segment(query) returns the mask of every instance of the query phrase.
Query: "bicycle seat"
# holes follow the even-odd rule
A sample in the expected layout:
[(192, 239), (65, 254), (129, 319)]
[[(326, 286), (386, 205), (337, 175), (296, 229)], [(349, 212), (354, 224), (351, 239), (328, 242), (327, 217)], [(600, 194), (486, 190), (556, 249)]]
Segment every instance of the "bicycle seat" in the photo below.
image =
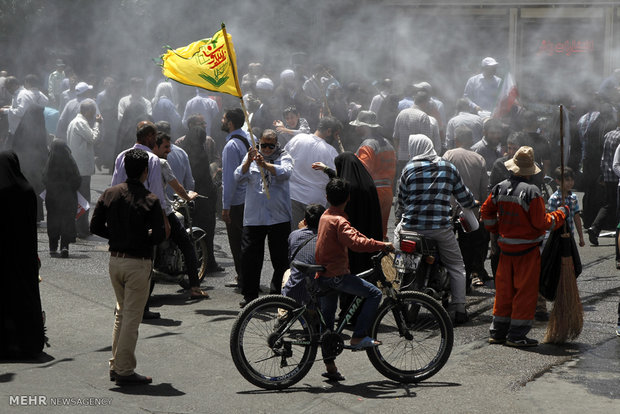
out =
[(301, 262), (297, 261), (292, 261), (291, 265), (299, 270), (304, 273), (310, 273), (323, 272), (327, 269), (324, 266), (320, 265), (314, 265)]

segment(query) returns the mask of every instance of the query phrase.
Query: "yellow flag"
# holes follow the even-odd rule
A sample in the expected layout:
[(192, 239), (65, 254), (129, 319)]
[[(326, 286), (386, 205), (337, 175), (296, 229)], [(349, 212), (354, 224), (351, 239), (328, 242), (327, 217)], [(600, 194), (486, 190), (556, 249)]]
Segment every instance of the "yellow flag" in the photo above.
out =
[(226, 93), (238, 97), (242, 96), (236, 80), (236, 58), (231, 36), (226, 34), (228, 40), (227, 45), (224, 36), (225, 32), (221, 30), (214, 34), (212, 38), (199, 40), (185, 47), (167, 51), (162, 57), (163, 61), (162, 70), (163, 75), (184, 84), (198, 87), (217, 92)]

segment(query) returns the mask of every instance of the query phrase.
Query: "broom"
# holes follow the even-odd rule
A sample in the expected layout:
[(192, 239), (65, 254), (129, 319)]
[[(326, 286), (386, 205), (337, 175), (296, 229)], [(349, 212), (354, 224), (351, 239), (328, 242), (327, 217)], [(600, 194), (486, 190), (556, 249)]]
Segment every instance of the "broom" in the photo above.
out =
[[(561, 267), (556, 296), (543, 342), (550, 343), (560, 344), (577, 338), (581, 332), (583, 325), (583, 308), (580, 299), (577, 285), (570, 238), (572, 235), (568, 232), (566, 223), (564, 223), (564, 232), (561, 236), (560, 240), (561, 246)], [(566, 201), (566, 191), (564, 187), (564, 143), (563, 106), (560, 104), (560, 135), (561, 157), (561, 188), (562, 200)]]

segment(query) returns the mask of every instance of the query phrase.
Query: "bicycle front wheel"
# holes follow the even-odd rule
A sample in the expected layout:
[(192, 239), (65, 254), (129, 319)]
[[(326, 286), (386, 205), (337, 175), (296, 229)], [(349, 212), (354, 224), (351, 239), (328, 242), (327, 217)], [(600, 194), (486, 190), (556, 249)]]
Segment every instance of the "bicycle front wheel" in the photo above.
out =
[[(387, 300), (381, 305), (371, 326), (371, 336), (381, 341), (382, 345), (367, 349), (368, 357), (375, 368), (382, 374), (388, 378), (402, 383), (415, 383), (429, 378), (438, 372), (448, 360), (453, 346), (453, 328), (448, 314), (441, 304), (426, 294), (408, 291), (397, 294), (396, 300)], [(414, 319), (407, 311), (412, 308), (417, 310)]]
[(305, 312), (298, 316), (296, 310), (301, 306), (293, 299), (278, 295), (267, 295), (259, 298), (249, 303), (239, 315), (232, 328), (230, 340), (231, 354), (236, 367), (245, 379), (256, 386), (266, 389), (284, 389), (300, 381), (312, 367), (317, 352), (318, 344), (313, 341), (314, 335), (312, 325), (308, 321)]

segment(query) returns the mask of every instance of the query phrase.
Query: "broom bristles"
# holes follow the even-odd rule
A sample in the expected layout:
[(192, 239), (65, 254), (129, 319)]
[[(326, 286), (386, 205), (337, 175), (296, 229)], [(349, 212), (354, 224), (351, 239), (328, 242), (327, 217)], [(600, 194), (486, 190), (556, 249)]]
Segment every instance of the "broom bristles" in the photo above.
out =
[(560, 277), (557, 289), (557, 294), (550, 317), (543, 343), (549, 343), (562, 344), (575, 339), (580, 335), (583, 325), (583, 307), (579, 295), (574, 269), (574, 265), (572, 257), (561, 257), (561, 270)]

